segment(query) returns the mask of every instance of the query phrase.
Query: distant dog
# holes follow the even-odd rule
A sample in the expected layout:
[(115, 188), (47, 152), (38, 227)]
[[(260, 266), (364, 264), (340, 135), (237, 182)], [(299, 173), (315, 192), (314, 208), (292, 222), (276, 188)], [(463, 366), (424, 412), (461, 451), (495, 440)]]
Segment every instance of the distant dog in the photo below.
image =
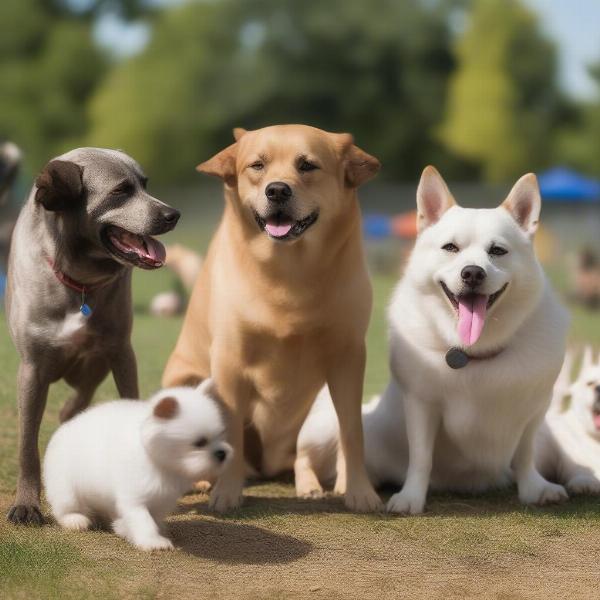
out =
[[(556, 398), (547, 414), (536, 439), (536, 462), (541, 473), (550, 479), (564, 484), (569, 492), (600, 494), (600, 364), (593, 360), (591, 348), (587, 347), (584, 352), (583, 362), (577, 379), (567, 389), (565, 383), (569, 377), (571, 362), (571, 354), (569, 353), (556, 386)], [(565, 395), (565, 387), (570, 396), (570, 402), (566, 410), (562, 406), (562, 399)]]
[(21, 152), (17, 146), (11, 142), (0, 143), (0, 276), (2, 276), (2, 271), (6, 271), (8, 260), (8, 252), (13, 228), (16, 220), (17, 212), (10, 204), (11, 194), (13, 190), (22, 159)]
[(84, 530), (89, 528), (94, 518), (111, 523), (115, 532), (142, 550), (173, 549), (171, 541), (160, 534), (159, 527), (164, 518), (175, 506), (177, 500), (198, 479), (216, 477), (231, 456), (231, 447), (225, 442), (225, 425), (211, 380), (207, 380), (198, 388), (176, 388), (163, 390), (147, 402), (124, 400), (105, 403), (85, 411), (59, 427), (49, 442), (44, 461), (44, 485), (53, 515), (61, 526), (68, 529)]
[[(380, 162), (354, 145), (350, 134), (336, 134), (301, 125), (282, 125), (251, 131), (235, 130), (236, 142), (197, 168), (225, 180), (225, 213), (213, 239), (189, 303), (181, 334), (162, 376), (165, 387), (184, 384), (213, 376), (225, 403), (233, 414), (231, 440), (236, 455), (212, 491), (211, 506), (221, 511), (237, 507), (241, 501), (245, 472), (244, 452), (260, 475), (271, 476), (293, 467), (298, 432), (319, 389), (327, 382), (340, 418), (346, 468), (342, 469), (335, 489), (344, 494), (347, 507), (362, 512), (378, 508), (381, 504), (367, 477), (364, 460), (360, 412), (366, 354), (365, 338), (371, 307), (371, 289), (364, 256), (357, 188), (376, 174)], [(295, 481), (298, 494), (305, 495), (304, 481)]]
[(180, 213), (146, 193), (146, 177), (138, 164), (123, 152), (82, 147), (47, 163), (38, 177), (15, 227), (9, 261), (6, 305), (9, 330), (21, 359), (18, 375), (19, 435), (19, 473), (15, 503), (8, 512), (8, 519), (15, 523), (42, 523), (39, 507), (40, 477), (38, 434), (50, 384), (62, 378), (76, 391), (62, 408), (60, 418), (65, 421), (88, 406), (97, 387), (111, 370), (121, 397), (137, 398), (138, 394), (136, 361), (130, 341), (132, 322), (131, 295), (131, 266), (154, 269), (164, 265), (164, 246), (150, 236), (167, 232), (176, 225)]
[[(507, 485), (515, 477), (521, 502), (541, 504), (566, 499), (564, 487), (546, 481), (535, 468), (533, 453), (534, 436), (550, 402), (552, 386), (562, 363), (568, 317), (554, 296), (535, 256), (532, 241), (538, 224), (540, 197), (535, 175), (521, 177), (501, 206), (493, 210), (459, 208), (438, 172), (430, 166), (423, 173), (417, 193), (419, 235), (404, 276), (395, 290), (389, 310), (392, 380), (384, 394), (363, 408), (363, 419), (367, 468), (373, 483), (404, 483), (402, 490), (391, 497), (387, 507), (390, 512), (418, 514), (424, 510), (428, 488), (475, 491)], [(306, 477), (330, 479), (336, 462), (329, 456), (335, 445), (335, 421), (324, 390), (299, 436), (298, 456), (305, 462)]]

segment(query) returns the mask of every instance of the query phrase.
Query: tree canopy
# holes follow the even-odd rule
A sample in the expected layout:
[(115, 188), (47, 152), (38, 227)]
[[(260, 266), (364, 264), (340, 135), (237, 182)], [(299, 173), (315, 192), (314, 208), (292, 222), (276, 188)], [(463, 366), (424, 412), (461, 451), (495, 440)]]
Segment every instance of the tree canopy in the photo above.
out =
[(457, 44), (458, 67), (451, 79), (446, 120), (440, 134), (449, 149), (477, 165), (488, 180), (499, 181), (511, 179), (522, 172), (544, 166), (553, 156), (549, 133), (563, 114), (565, 101), (557, 86), (557, 62), (555, 47), (541, 32), (537, 19), (516, 0), (481, 0), (475, 3), (466, 31)]

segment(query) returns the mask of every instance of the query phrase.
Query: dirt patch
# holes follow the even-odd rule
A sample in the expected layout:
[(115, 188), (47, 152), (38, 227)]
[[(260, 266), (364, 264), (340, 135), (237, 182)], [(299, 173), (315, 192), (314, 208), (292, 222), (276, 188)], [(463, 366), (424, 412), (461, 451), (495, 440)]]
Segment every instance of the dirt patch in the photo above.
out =
[[(207, 510), (205, 494), (189, 495), (182, 500), (178, 512), (168, 520), (167, 529), (179, 550), (171, 553), (142, 554), (109, 532), (96, 531), (81, 533), (64, 532), (52, 524), (39, 529), (14, 528), (6, 523), (0, 523), (0, 544), (20, 544), (19, 548), (52, 548), (58, 557), (70, 555), (60, 550), (62, 544), (78, 557), (70, 571), (64, 560), (47, 561), (49, 588), (38, 578), (27, 583), (27, 597), (59, 598), (82, 597), (82, 590), (103, 590), (102, 597), (161, 598), (357, 598), (491, 598), (501, 600), (565, 597), (572, 599), (597, 597), (600, 578), (600, 512), (592, 499), (581, 499), (559, 508), (534, 510), (521, 508), (510, 494), (489, 495), (479, 499), (434, 496), (429, 513), (422, 517), (401, 518), (378, 515), (355, 515), (346, 512), (339, 497), (312, 502), (294, 499), (292, 486), (281, 483), (249, 487), (244, 508), (225, 517), (216, 516)], [(28, 553), (21, 549), (25, 568), (31, 569), (31, 560), (41, 560), (40, 552)], [(10, 557), (11, 573), (18, 578), (20, 556)], [(10, 597), (24, 597), (12, 581)], [(7, 510), (10, 497), (1, 496), (0, 510)]]

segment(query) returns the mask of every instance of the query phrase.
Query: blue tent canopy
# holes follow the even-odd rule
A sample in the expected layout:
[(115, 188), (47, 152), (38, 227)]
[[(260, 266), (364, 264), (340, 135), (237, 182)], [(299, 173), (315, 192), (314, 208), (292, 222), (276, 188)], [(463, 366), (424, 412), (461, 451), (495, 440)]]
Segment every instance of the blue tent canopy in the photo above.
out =
[(574, 171), (564, 167), (558, 167), (549, 170), (540, 175), (538, 179), (542, 197), (546, 200), (551, 200), (577, 202), (595, 202), (600, 201), (600, 181), (586, 177)]

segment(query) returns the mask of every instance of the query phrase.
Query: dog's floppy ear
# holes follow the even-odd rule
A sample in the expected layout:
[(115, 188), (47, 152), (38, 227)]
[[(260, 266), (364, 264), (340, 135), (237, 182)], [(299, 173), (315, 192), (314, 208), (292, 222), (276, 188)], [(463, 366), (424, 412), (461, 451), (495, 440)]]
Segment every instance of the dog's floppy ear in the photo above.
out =
[(380, 161), (356, 146), (352, 135), (348, 133), (333, 134), (335, 141), (339, 148), (344, 167), (345, 177), (345, 182), (348, 187), (356, 188), (365, 183), (376, 175), (381, 166)]
[(208, 160), (198, 165), (195, 170), (203, 173), (219, 177), (229, 186), (235, 186), (236, 182), (236, 168), (237, 146), (237, 141), (223, 150)]
[(66, 211), (76, 207), (83, 196), (83, 183), (82, 178), (83, 168), (71, 161), (51, 160), (44, 168), (35, 181), (36, 188), (35, 199), (48, 211)]
[(417, 191), (417, 228), (419, 233), (431, 225), (435, 224), (449, 208), (456, 205), (454, 198), (449, 190), (447, 185), (442, 177), (435, 167), (429, 165), (424, 170), (421, 176)]
[(236, 142), (240, 140), (246, 133), (248, 133), (246, 129), (239, 127), (237, 127), (233, 129), (233, 135)]
[(538, 227), (541, 204), (541, 198), (538, 184), (536, 176), (532, 173), (528, 173), (522, 177), (515, 183), (506, 200), (502, 203), (502, 207), (510, 213), (517, 223), (530, 237), (534, 235)]
[(161, 399), (155, 406), (153, 412), (154, 416), (158, 418), (167, 420), (174, 418), (177, 414), (179, 410), (179, 405), (176, 399), (172, 396), (168, 396)]

